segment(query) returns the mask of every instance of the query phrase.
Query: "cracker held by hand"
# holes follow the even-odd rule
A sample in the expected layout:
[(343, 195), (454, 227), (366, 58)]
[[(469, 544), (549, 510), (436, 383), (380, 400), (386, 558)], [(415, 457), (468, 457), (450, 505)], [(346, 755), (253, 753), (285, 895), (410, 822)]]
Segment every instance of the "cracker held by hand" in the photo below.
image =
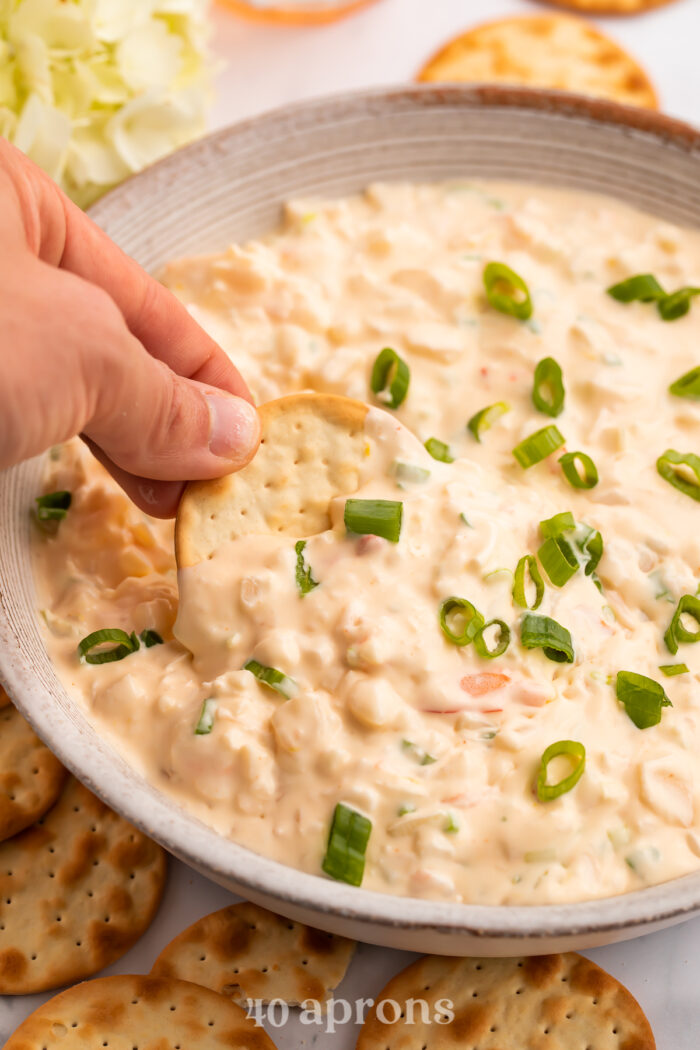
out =
[(215, 480), (190, 483), (179, 506), (176, 524), (176, 555), (179, 568), (189, 567), (211, 557), (222, 544), (246, 535), (279, 533), (301, 538), (329, 529), (329, 504), (332, 498), (356, 491), (366, 444), (363, 432), (367, 406), (357, 401), (332, 395), (301, 393), (269, 402), (260, 407), (261, 443), (255, 458), (240, 471)]
[(152, 973), (160, 976), (175, 977), (203, 985), (242, 1004), (248, 999), (270, 1000), (280, 999), (297, 1006), (309, 998), (324, 1003), (344, 976), (355, 947), (354, 941), (320, 931), (277, 915), (246, 901), (223, 909), (201, 919), (184, 931), (165, 948), (153, 966)]
[(564, 90), (649, 108), (658, 108), (658, 101), (652, 84), (642, 67), (618, 45), (584, 20), (553, 14), (510, 18), (477, 26), (446, 44), (422, 69), (417, 79), (423, 81), (492, 82)]
[(182, 981), (145, 976), (122, 975), (102, 978), (80, 984), (58, 995), (40, 1007), (18, 1028), (5, 1045), (4, 1050), (100, 1050), (104, 1046), (116, 1050), (243, 1050), (275, 1050), (273, 1042), (239, 1006), (207, 989)]
[(58, 760), (40, 740), (20, 713), (10, 704), (4, 707), (0, 696), (0, 842), (24, 830), (45, 814), (58, 798), (68, 773)]
[(649, 10), (666, 5), (675, 0), (544, 0), (547, 2), (562, 7), (592, 14), (603, 15), (630, 15), (642, 13)]
[[(585, 957), (572, 953), (526, 958), (456, 958), (425, 956), (394, 977), (381, 992), (360, 1033), (356, 1050), (456, 1050), (605, 1050), (655, 1050), (656, 1044), (649, 1024), (636, 1000), (617, 980)], [(404, 1014), (392, 1023), (395, 1011), (389, 1003), (377, 1014), (378, 1005), (392, 999)], [(447, 1017), (449, 1023), (437, 1023), (437, 1019)]]
[(39, 992), (90, 976), (122, 956), (150, 925), (160, 900), (165, 880), (166, 862), (163, 850), (92, 795), (75, 779), (70, 778), (57, 803), (39, 823), (0, 845), (0, 995)]

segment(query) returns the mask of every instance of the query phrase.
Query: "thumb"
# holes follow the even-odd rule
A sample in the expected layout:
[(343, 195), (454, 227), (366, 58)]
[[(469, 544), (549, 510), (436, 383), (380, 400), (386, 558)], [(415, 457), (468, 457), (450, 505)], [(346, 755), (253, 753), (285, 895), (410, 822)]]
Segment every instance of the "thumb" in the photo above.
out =
[(164, 363), (150, 356), (143, 347), (124, 327), (124, 341), (117, 354), (108, 354), (105, 366), (94, 372), (96, 386), (95, 410), (82, 432), (113, 463), (123, 471), (141, 478), (172, 481), (215, 478), (241, 468), (253, 457), (260, 439), (260, 426), (256, 410), (248, 401), (222, 390), (176, 374)]

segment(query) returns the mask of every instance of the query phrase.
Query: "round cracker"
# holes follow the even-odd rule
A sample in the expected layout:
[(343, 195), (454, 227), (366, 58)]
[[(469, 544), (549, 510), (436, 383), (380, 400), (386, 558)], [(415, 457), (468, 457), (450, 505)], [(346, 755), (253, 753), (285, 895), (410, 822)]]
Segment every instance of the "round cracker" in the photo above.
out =
[(0, 708), (0, 842), (24, 830), (45, 814), (58, 798), (68, 773), (58, 760), (40, 740), (18, 710), (10, 705)]
[(592, 14), (601, 15), (632, 15), (642, 13), (669, 4), (675, 0), (543, 0), (557, 6)]
[(423, 67), (417, 79), (423, 81), (448, 81), (491, 82), (550, 88), (610, 99), (617, 102), (658, 109), (658, 100), (652, 84), (643, 68), (616, 43), (584, 20), (562, 15), (540, 15), (508, 18), (480, 25), (450, 41)]
[(355, 947), (354, 941), (318, 930), (279, 916), (249, 902), (241, 902), (205, 916), (180, 934), (164, 949), (152, 968), (152, 974), (182, 979), (203, 985), (242, 1004), (248, 999), (263, 1000), (280, 999), (297, 1006), (309, 998), (323, 1003), (344, 977)]
[(93, 1050), (108, 1046), (118, 1050), (173, 1050), (276, 1050), (272, 1041), (240, 1007), (207, 989), (182, 981), (145, 976), (119, 975), (86, 982), (71, 988), (48, 1001), (31, 1014), (9, 1039), (3, 1050)]
[(365, 454), (364, 423), (368, 408), (360, 402), (333, 395), (300, 393), (266, 403), (260, 407), (261, 439), (259, 450), (252, 461), (240, 471), (215, 480), (189, 483), (178, 508), (175, 533), (176, 555), (179, 568), (187, 567), (211, 557), (222, 544), (245, 535), (280, 533), (300, 538), (321, 532), (330, 526), (329, 504), (334, 497), (348, 494), (358, 489), (360, 467)]
[(122, 956), (149, 927), (159, 904), (165, 882), (166, 860), (164, 850), (111, 810), (71, 776), (56, 805), (35, 825), (0, 845), (0, 994), (20, 994), (44, 991), (93, 974)]
[[(618, 981), (595, 964), (574, 952), (555, 955), (498, 959), (425, 956), (394, 977), (383, 990), (364, 1024), (355, 1050), (447, 1050), (521, 1050), (525, 1048), (557, 1050), (655, 1050), (655, 1041), (649, 1024), (636, 1000)], [(388, 1000), (398, 1004), (398, 1011), (389, 1005)], [(438, 1023), (437, 1018), (447, 1019), (448, 1023)]]

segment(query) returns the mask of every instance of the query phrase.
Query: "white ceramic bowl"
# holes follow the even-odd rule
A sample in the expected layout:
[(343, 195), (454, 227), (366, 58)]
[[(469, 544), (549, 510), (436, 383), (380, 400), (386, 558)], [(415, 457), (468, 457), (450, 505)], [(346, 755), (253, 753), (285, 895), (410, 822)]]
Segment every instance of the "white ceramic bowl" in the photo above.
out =
[[(182, 253), (215, 251), (236, 240), (260, 234), (277, 224), (281, 202), (290, 195), (341, 195), (379, 179), (425, 180), (461, 176), (537, 181), (613, 194), (672, 221), (700, 227), (700, 134), (657, 114), (551, 93), (489, 87), (425, 87), (376, 91), (301, 104), (240, 124), (191, 146), (124, 184), (98, 203), (91, 214), (125, 250), (151, 271)], [(0, 675), (16, 703), (63, 762), (107, 802), (188, 863), (221, 884), (279, 912), (329, 930), (381, 944), (440, 953), (508, 955), (587, 947), (628, 938), (680, 921), (700, 911), (700, 873), (623, 896), (571, 905), (522, 907), (480, 906), (389, 897), (286, 868), (217, 835), (143, 780), (96, 732), (58, 680), (41, 641), (29, 560), (29, 513), (43, 467), (40, 458), (0, 474)]]

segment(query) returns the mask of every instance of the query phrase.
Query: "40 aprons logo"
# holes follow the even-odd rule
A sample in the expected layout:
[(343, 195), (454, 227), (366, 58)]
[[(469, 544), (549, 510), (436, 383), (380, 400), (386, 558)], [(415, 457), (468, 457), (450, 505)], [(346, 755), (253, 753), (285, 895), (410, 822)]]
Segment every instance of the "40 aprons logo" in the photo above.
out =
[[(370, 1009), (375, 1008), (375, 1000), (362, 998), (352, 1001), (345, 999), (335, 998), (324, 1002), (313, 999), (304, 1000), (292, 1015), (302, 1024), (316, 1026), (328, 1033), (334, 1033), (337, 1028), (350, 1023), (362, 1026)], [(402, 1003), (392, 999), (383, 999), (376, 1002), (375, 1016), (382, 1024), (393, 1025), (400, 1021), (407, 1025), (450, 1024), (455, 1018), (453, 1001), (446, 999), (440, 999), (430, 1003), (423, 999), (410, 998)], [(282, 999), (277, 998), (267, 1001), (256, 999), (247, 999), (246, 1004), (248, 1016), (254, 1020), (256, 1026), (261, 1027), (265, 1024), (274, 1028), (283, 1028), (290, 1019), (290, 1005)]]

